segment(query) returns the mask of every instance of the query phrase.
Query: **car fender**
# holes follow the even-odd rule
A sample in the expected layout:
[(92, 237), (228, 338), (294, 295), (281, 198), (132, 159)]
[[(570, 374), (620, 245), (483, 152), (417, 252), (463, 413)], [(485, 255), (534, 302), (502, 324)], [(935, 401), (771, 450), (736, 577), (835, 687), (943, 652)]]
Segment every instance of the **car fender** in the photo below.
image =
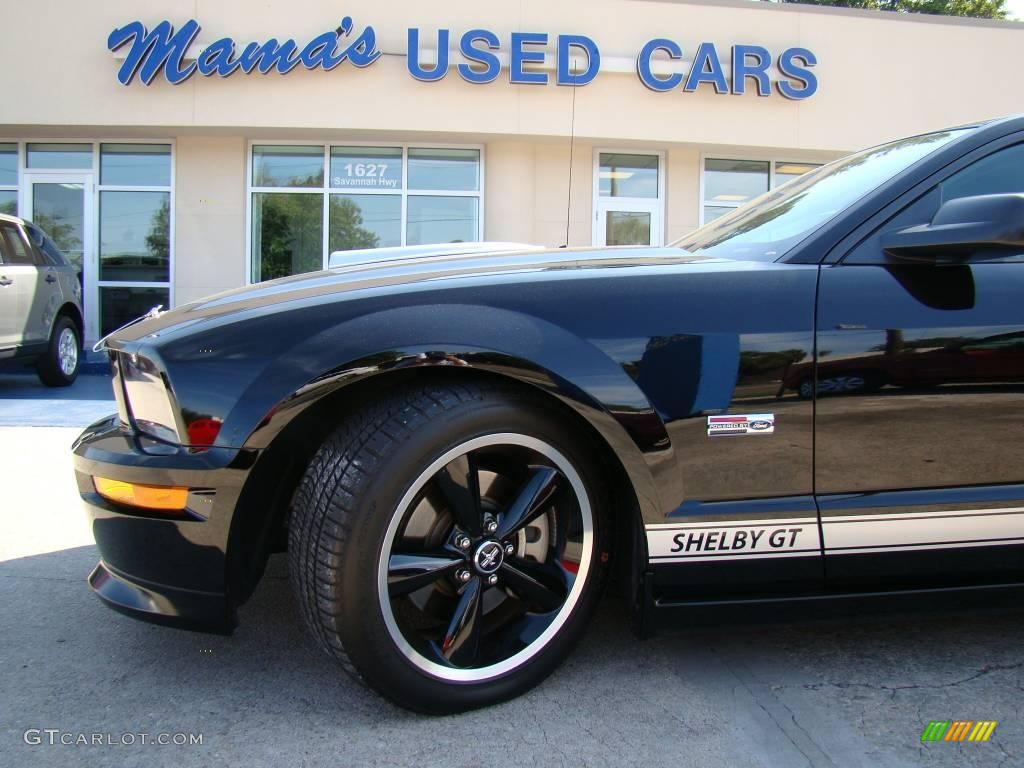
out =
[(673, 451), (664, 423), (636, 383), (604, 352), (580, 337), (543, 319), (499, 308), (463, 304), (399, 307), (364, 315), (327, 328), (291, 347), (268, 365), (239, 398), (250, 417), (232, 411), (224, 423), (227, 439), (257, 412), (263, 417), (250, 428), (243, 442), (245, 448), (262, 449), (304, 409), (324, 396), (368, 378), (411, 367), (460, 367), (505, 376), (544, 391), (575, 410), (604, 438), (629, 476), (645, 519), (663, 515), (674, 504), (656, 489), (671, 488), (671, 479), (677, 476)]

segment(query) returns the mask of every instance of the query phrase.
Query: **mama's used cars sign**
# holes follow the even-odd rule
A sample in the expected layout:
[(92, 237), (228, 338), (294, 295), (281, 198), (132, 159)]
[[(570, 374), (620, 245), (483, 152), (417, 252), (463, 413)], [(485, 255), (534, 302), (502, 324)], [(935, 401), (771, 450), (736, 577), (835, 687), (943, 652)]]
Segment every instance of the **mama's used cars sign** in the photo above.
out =
[[(337, 28), (301, 43), (291, 39), (240, 44), (228, 36), (217, 39), (195, 54), (190, 51), (202, 30), (197, 20), (190, 20), (177, 29), (165, 19), (150, 30), (139, 20), (113, 30), (106, 43), (112, 52), (127, 47), (127, 54), (118, 71), (118, 81), (127, 86), (136, 78), (148, 86), (161, 72), (170, 84), (180, 84), (194, 75), (227, 77), (233, 74), (276, 71), (284, 75), (300, 66), (306, 69), (330, 71), (345, 63), (357, 68), (371, 67), (381, 56), (373, 26), (366, 26), (357, 35), (351, 17), (345, 17)], [(725, 61), (721, 59), (715, 43), (700, 42), (687, 63), (681, 46), (671, 39), (657, 38), (646, 43), (636, 55), (635, 72), (642, 83), (652, 91), (695, 91), (703, 84), (720, 94), (743, 94), (750, 84), (760, 96), (772, 95), (770, 69), (776, 68), (775, 89), (788, 99), (806, 99), (815, 93), (819, 84), (812, 70), (818, 60), (807, 48), (790, 47), (775, 56), (764, 46), (733, 44)], [(470, 83), (483, 84), (497, 80), (506, 61), (510, 84), (546, 85), (550, 77), (543, 69), (549, 37), (546, 33), (512, 32), (509, 38), (507, 55), (497, 34), (487, 29), (472, 29), (461, 35), (456, 46), (462, 61), (455, 68), (459, 77)], [(559, 85), (581, 86), (592, 82), (601, 70), (601, 53), (595, 41), (581, 34), (556, 35), (555, 82)], [(447, 28), (430, 34), (429, 46), (437, 46), (429, 64), (425, 64), (421, 48), (427, 37), (416, 27), (407, 30), (406, 68), (412, 77), (427, 82), (441, 80), (450, 73), (452, 36)]]

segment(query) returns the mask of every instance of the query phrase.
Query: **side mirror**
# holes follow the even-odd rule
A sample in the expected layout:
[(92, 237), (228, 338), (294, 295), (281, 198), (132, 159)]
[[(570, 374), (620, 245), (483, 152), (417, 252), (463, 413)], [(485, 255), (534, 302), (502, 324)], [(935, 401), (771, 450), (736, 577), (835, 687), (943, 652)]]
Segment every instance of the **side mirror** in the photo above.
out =
[(942, 204), (930, 223), (906, 228), (884, 234), (881, 238), (881, 247), (889, 255), (898, 259), (934, 261), (967, 259), (980, 252), (986, 255), (1007, 250), (1024, 252), (1024, 194), (993, 194), (955, 199)]

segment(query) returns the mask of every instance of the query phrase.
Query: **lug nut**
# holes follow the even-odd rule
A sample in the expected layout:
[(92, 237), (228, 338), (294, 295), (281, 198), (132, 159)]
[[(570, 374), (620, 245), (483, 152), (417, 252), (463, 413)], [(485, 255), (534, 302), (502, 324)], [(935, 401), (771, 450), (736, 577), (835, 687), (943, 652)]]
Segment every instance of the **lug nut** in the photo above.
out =
[(471, 577), (470, 571), (465, 569), (457, 571), (456, 577), (459, 581), (464, 583), (469, 581)]
[(465, 535), (460, 535), (456, 537), (455, 542), (456, 546), (460, 549), (466, 549), (470, 546), (471, 542), (470, 538)]
[(498, 582), (498, 578), (497, 574), (492, 574), (488, 577), (487, 582), (490, 586), (495, 586)]
[(514, 555), (515, 549), (514, 545), (510, 543), (506, 543), (504, 547), (504, 552), (505, 556), (512, 557), (510, 556)]
[(497, 521), (490, 519), (485, 522), (484, 527), (484, 531), (489, 534), (493, 533), (497, 530), (498, 526)]

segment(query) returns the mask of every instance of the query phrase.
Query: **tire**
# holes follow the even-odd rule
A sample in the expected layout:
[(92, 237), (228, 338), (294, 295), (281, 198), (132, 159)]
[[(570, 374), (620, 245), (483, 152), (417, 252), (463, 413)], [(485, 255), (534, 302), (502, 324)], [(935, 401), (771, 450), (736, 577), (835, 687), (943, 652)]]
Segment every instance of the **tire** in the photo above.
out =
[(55, 322), (46, 352), (37, 360), (37, 375), (44, 385), (52, 387), (62, 387), (71, 385), (78, 376), (81, 357), (81, 335), (77, 326), (69, 317), (61, 316)]
[(552, 408), (514, 390), (474, 382), (420, 386), (397, 391), (349, 416), (327, 439), (311, 461), (293, 499), (289, 527), (289, 571), (306, 626), (319, 645), (349, 672), (400, 706), (430, 714), (454, 713), (503, 701), (536, 686), (564, 659), (583, 632), (596, 603), (607, 571), (605, 488), (594, 452)]

